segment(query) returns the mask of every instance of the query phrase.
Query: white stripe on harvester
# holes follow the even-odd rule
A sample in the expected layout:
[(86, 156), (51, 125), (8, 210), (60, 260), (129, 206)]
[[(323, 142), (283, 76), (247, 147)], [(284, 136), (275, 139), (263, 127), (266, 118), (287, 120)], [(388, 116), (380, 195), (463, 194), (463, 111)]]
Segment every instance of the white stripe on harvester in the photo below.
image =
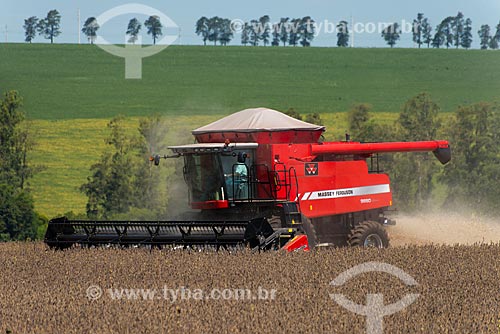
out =
[(389, 184), (381, 184), (383, 185), (367, 186), (360, 187), (326, 190), (318, 191), (310, 193), (306, 193), (302, 198), (302, 200), (316, 200), (336, 198), (350, 197), (359, 196), (379, 194), (388, 193), (390, 192), (390, 188)]

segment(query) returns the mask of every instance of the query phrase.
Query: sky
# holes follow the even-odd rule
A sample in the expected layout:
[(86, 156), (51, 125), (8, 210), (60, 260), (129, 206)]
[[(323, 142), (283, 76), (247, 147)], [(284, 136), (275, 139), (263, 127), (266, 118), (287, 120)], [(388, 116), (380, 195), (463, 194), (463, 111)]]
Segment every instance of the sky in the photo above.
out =
[[(283, 1), (260, 0), (246, 1), (223, 0), (215, 1), (202, 1), (184, 0), (178, 1), (140, 0), (136, 1), (110, 0), (1, 0), (0, 15), (0, 42), (24, 42), (23, 20), (31, 16), (45, 17), (49, 10), (56, 9), (62, 14), (61, 26), (62, 34), (56, 39), (56, 43), (78, 43), (79, 35), (82, 43), (87, 43), (86, 37), (79, 32), (86, 18), (93, 16), (97, 17), (112, 8), (134, 2), (152, 7), (168, 16), (178, 27), (169, 29), (165, 34), (180, 36), (173, 44), (202, 44), (201, 38), (194, 33), (195, 22), (202, 16), (217, 16), (235, 20), (249, 21), (268, 14), (271, 18), (271, 22), (277, 22), (282, 17), (296, 17), (311, 16), (318, 24), (318, 34), (311, 45), (316, 46), (336, 46), (336, 35), (329, 27), (343, 20), (356, 23), (359, 33), (354, 34), (354, 47), (384, 47), (385, 44), (378, 30), (378, 25), (388, 22), (411, 23), (420, 11), (429, 19), (433, 28), (445, 17), (455, 15), (460, 11), (473, 22), (474, 48), (479, 46), (479, 38), (477, 32), (482, 24), (488, 24), (493, 28), (500, 22), (500, 0), (428, 0), (412, 1), (390, 0), (368, 1), (325, 0)], [(111, 43), (124, 43), (127, 23), (133, 17), (137, 17), (142, 23), (147, 17), (141, 14), (129, 13), (114, 18), (101, 25), (98, 34)], [(403, 33), (397, 47), (415, 47), (410, 33)], [(240, 45), (240, 35), (236, 34), (230, 45)], [(46, 43), (42, 36), (37, 36), (33, 42)], [(143, 43), (150, 43), (150, 36), (142, 35)], [(77, 20), (80, 11), (80, 21)]]

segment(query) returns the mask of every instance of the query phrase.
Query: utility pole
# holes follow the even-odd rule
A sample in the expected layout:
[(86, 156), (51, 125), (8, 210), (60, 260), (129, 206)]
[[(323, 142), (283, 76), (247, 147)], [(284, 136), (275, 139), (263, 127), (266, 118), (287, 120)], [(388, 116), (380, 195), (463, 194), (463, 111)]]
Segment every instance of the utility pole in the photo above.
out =
[(5, 43), (8, 43), (8, 27), (6, 23), (5, 28)]
[(80, 26), (80, 10), (78, 7), (77, 16), (77, 30), (78, 40), (78, 44), (81, 44)]

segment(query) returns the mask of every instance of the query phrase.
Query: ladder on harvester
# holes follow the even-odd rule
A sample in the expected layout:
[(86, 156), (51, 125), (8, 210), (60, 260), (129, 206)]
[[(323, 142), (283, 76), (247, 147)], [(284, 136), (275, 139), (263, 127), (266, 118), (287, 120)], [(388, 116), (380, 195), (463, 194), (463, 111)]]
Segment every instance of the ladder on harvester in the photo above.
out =
[(277, 163), (274, 165), (275, 185), (275, 195), (278, 199), (278, 193), (284, 189), (286, 201), (290, 201), (290, 195), (294, 186), (297, 193), (298, 191), (298, 183), (296, 171), (294, 167), (287, 169), (285, 163)]

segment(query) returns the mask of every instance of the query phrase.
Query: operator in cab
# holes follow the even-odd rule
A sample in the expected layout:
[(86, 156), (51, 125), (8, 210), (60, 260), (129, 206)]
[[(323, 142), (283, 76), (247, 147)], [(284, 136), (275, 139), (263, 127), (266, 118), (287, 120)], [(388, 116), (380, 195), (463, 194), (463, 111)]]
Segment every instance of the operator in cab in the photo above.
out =
[(227, 184), (229, 194), (234, 195), (234, 199), (244, 199), (248, 198), (248, 167), (245, 163), (246, 159), (246, 153), (239, 152), (237, 156), (237, 162), (232, 167), (232, 174), (228, 175)]

